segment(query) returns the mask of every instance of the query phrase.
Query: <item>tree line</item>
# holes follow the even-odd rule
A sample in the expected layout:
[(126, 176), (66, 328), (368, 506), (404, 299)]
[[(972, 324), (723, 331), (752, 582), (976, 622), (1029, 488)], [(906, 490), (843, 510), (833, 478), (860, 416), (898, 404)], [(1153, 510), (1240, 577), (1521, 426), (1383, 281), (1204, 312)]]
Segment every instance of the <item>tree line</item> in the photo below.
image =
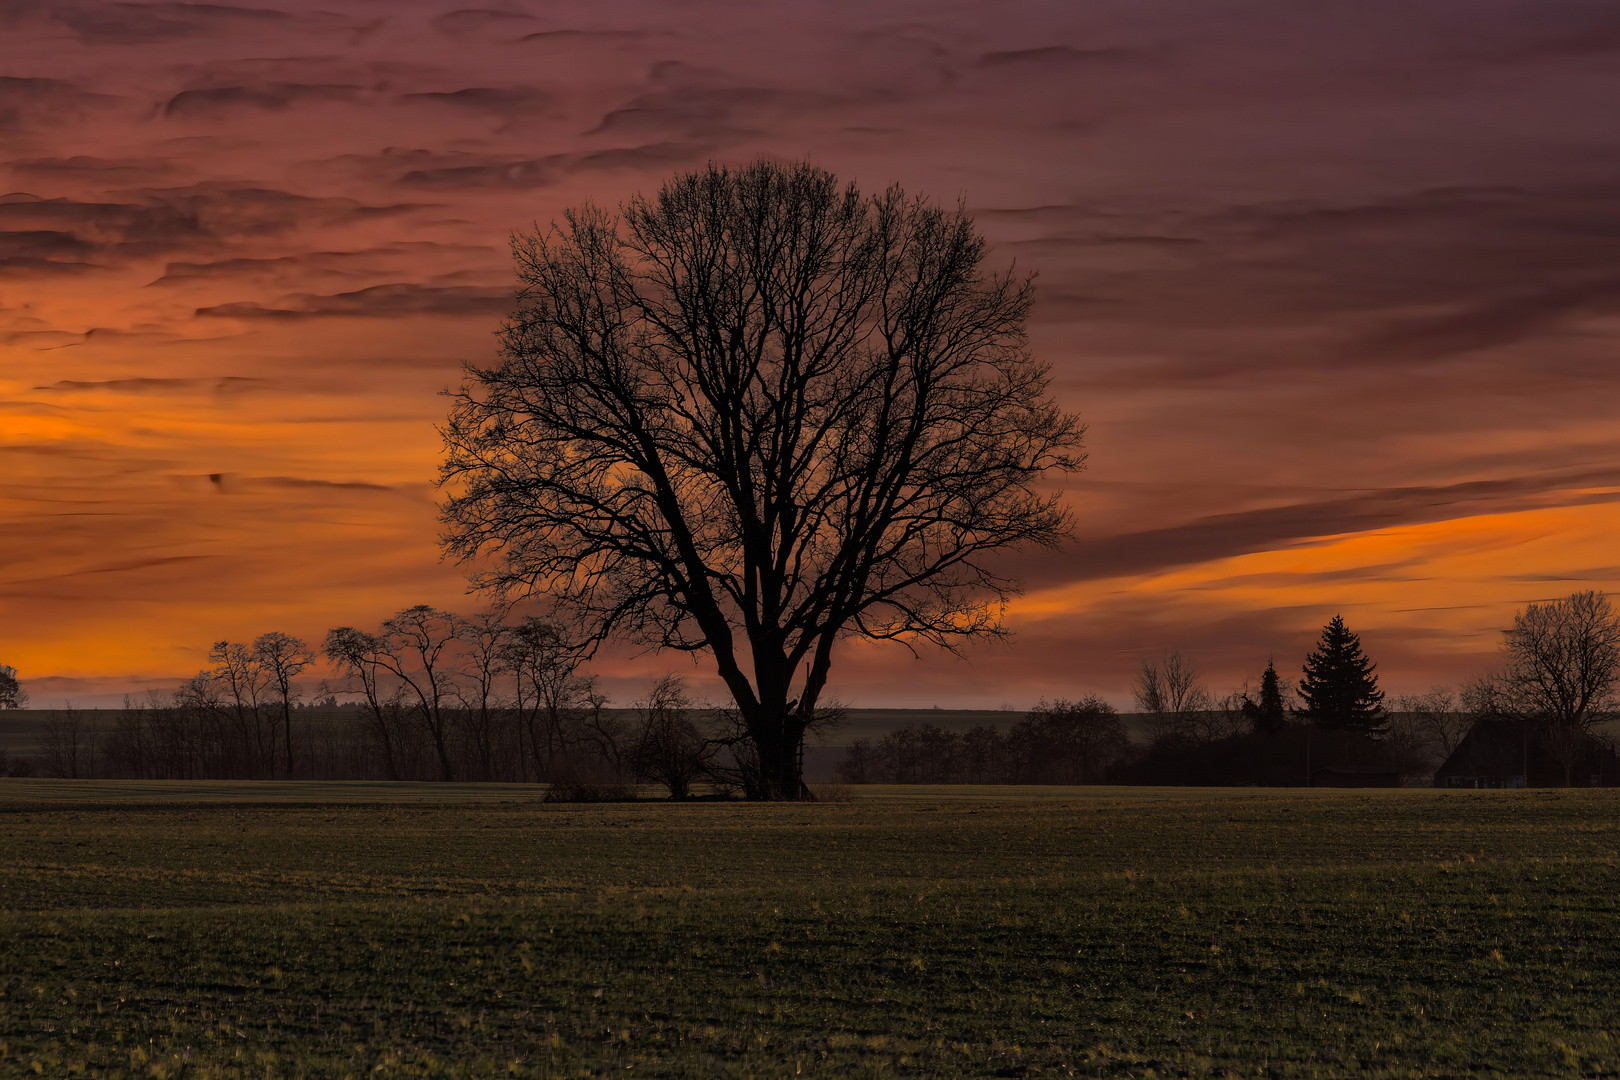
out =
[[(68, 708), (47, 717), (38, 761), (0, 762), (0, 772), (41, 771), (62, 777), (371, 779), (548, 782), (579, 795), (625, 793), (630, 783), (659, 783), (679, 799), (703, 783), (755, 795), (768, 792), (767, 772), (744, 720), (733, 710), (702, 708), (678, 677), (666, 676), (629, 710), (614, 710), (583, 667), (583, 652), (555, 622), (488, 612), (466, 617), (420, 604), (400, 611), (370, 632), (342, 626), (327, 633), (319, 651), (335, 673), (310, 687), (297, 680), (317, 662), (317, 652), (293, 635), (273, 631), (248, 642), (217, 641), (206, 667), (170, 693), (150, 693), (110, 715)], [(1537, 726), (1548, 749), (1570, 772), (1613, 717), (1620, 668), (1620, 619), (1602, 592), (1585, 592), (1521, 609), (1504, 635), (1502, 666), (1462, 685), (1398, 698), (1386, 709), (1373, 662), (1338, 615), (1328, 623), (1292, 685), (1270, 663), (1255, 681), (1216, 698), (1180, 651), (1140, 663), (1135, 688), (1137, 733), (1099, 696), (1042, 703), (1006, 731), (986, 725), (959, 732), (922, 724), (851, 744), (838, 772), (851, 783), (1152, 783), (1297, 782), (1300, 757), (1391, 765), (1410, 778), (1431, 773), (1480, 720), (1520, 720)], [(0, 666), (0, 690), (8, 708), (27, 702), (12, 668)], [(840, 710), (826, 707), (814, 721), (822, 730), (838, 723)], [(326, 710), (303, 707), (310, 693)]]
[[(44, 722), (38, 766), (47, 775), (73, 778), (450, 780), (549, 783), (578, 793), (625, 794), (633, 782), (665, 783), (680, 798), (700, 779), (745, 788), (754, 781), (745, 749), (736, 747), (728, 713), (699, 708), (678, 676), (664, 676), (632, 708), (615, 710), (582, 668), (582, 653), (557, 625), (531, 616), (510, 621), (491, 611), (467, 617), (421, 604), (401, 610), (370, 631), (345, 626), (328, 631), (318, 651), (294, 635), (272, 631), (247, 642), (219, 641), (209, 651), (210, 664), (172, 691), (125, 698), (124, 708), (109, 712), (68, 708), (50, 713)], [(323, 658), (334, 674), (311, 685), (297, 680)]]
[(1043, 702), (1004, 733), (994, 726), (980, 725), (964, 732), (946, 730), (933, 725), (912, 725), (887, 734), (882, 740), (858, 739), (851, 744), (837, 772), (845, 783), (902, 783), (1084, 784), (1105, 782), (1112, 767), (1130, 752), (1131, 742), (1126, 726), (1112, 706), (1094, 695), (1074, 701)]
[[(583, 668), (585, 650), (556, 622), (489, 611), (466, 616), (420, 604), (397, 612), (372, 631), (344, 625), (327, 632), (318, 650), (294, 635), (271, 631), (248, 642), (216, 641), (207, 666), (171, 692), (152, 691), (109, 713), (69, 708), (52, 712), (44, 721), (38, 767), (47, 775), (68, 778), (402, 780), (550, 783), (554, 797), (576, 799), (629, 798), (636, 784), (660, 784), (676, 799), (691, 798), (700, 784), (715, 793), (763, 797), (770, 782), (744, 720), (732, 709), (712, 709), (694, 698), (679, 675), (665, 674), (629, 709), (615, 709)], [(825, 705), (810, 719), (810, 730), (826, 730), (842, 715)], [(298, 680), (323, 658), (333, 674), (312, 684)]]
[(1327, 623), (1294, 684), (1282, 679), (1271, 661), (1256, 679), (1218, 697), (1200, 680), (1195, 664), (1178, 651), (1140, 662), (1132, 693), (1139, 710), (1135, 738), (1116, 711), (1098, 697), (1043, 703), (1006, 732), (984, 725), (962, 733), (919, 724), (851, 744), (838, 772), (849, 783), (1103, 783), (1169, 784), (1302, 783), (1312, 766), (1384, 764), (1411, 782), (1431, 775), (1481, 721), (1513, 720), (1529, 725), (1566, 772), (1565, 783), (1594, 747), (1612, 740), (1602, 726), (1616, 718), (1615, 688), (1620, 682), (1620, 618), (1602, 592), (1588, 591), (1522, 608), (1503, 635), (1501, 665), (1455, 688), (1440, 687), (1387, 702), (1373, 663), (1340, 615)]

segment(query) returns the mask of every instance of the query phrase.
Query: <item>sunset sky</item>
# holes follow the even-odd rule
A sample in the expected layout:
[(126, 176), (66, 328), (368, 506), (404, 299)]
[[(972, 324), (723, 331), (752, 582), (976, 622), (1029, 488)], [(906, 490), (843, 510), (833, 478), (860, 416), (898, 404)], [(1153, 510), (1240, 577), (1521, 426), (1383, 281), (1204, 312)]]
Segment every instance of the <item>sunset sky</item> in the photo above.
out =
[[(438, 561), (434, 490), (443, 399), (463, 360), (487, 359), (512, 287), (506, 237), (588, 199), (610, 206), (706, 160), (809, 159), (871, 191), (893, 182), (970, 209), (992, 244), (991, 264), (1039, 272), (1032, 344), (1054, 366), (1056, 393), (1089, 422), (1090, 468), (1068, 484), (1080, 538), (1069, 550), (1022, 560), (1028, 591), (1010, 610), (1014, 644), (973, 650), (965, 662), (891, 646), (843, 648), (832, 690), (853, 705), (992, 706), (1097, 690), (1124, 706), (1137, 658), (1180, 647), (1222, 693), (1275, 658), (1290, 675), (1326, 619), (1341, 611), (1397, 694), (1484, 669), (1513, 610), (1532, 600), (1620, 583), (1620, 9), (1610, 0), (1407, 0), (1326, 5), (1276, 0), (1072, 0), (1049, 3), (506, 3), (477, 8), (416, 0), (186, 4), (0, 0), (0, 199), (0, 660), (17, 667), (37, 706), (101, 703), (196, 672), (212, 641), (281, 629), (315, 641), (336, 624), (370, 625), (412, 602), (473, 610), (459, 567)], [(679, 658), (623, 654), (598, 665), (621, 702)]]

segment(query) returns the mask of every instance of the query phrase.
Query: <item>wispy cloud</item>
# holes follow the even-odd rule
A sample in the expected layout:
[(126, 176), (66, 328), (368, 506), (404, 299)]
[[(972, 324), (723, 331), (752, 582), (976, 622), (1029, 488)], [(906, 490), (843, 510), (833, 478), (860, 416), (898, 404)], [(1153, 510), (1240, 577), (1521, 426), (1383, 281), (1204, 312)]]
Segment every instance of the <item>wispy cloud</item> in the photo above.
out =
[(72, 30), (84, 43), (102, 45), (154, 44), (183, 41), (208, 36), (222, 37), (235, 33), (250, 34), (262, 28), (298, 25), (326, 28), (354, 26), (350, 20), (332, 13), (295, 13), (275, 8), (180, 2), (93, 2), (38, 5), (47, 9), (51, 18)]
[(1284, 548), (1325, 537), (1487, 514), (1503, 514), (1552, 505), (1581, 505), (1596, 502), (1620, 502), (1620, 468), (1571, 474), (1512, 477), (1439, 486), (1411, 486), (1360, 492), (1337, 498), (1264, 507), (1232, 513), (1212, 515), (1172, 526), (1076, 541), (1061, 553), (1020, 559), (1020, 571), (1032, 587), (1162, 572), (1177, 567)]
[(163, 105), (163, 113), (171, 116), (247, 108), (277, 110), (308, 102), (353, 101), (363, 88), (354, 85), (334, 84), (269, 83), (258, 85), (229, 85), (183, 90), (172, 97)]
[(293, 320), (335, 317), (385, 317), (405, 315), (487, 316), (504, 313), (511, 308), (514, 289), (471, 286), (425, 286), (407, 283), (395, 283), (331, 295), (302, 294), (286, 297), (270, 306), (252, 302), (236, 302), (197, 309), (198, 317)]

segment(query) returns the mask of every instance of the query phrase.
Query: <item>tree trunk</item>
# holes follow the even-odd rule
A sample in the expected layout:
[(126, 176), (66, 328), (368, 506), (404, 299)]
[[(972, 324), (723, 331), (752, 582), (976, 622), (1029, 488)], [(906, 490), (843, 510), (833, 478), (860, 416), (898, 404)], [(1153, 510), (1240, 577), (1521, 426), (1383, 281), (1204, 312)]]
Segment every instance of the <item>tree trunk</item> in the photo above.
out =
[(750, 733), (759, 756), (760, 788), (757, 797), (772, 801), (797, 801), (809, 797), (809, 791), (803, 781), (801, 753), (804, 736), (803, 724), (795, 717), (780, 715), (773, 720), (750, 724)]
[(444, 722), (442, 718), (436, 723), (429, 723), (434, 742), (436, 752), (441, 768), (441, 781), (446, 782), (452, 781), (454, 777), (452, 766), (445, 741)]
[(290, 702), (284, 696), (283, 705), (286, 763), (286, 771), (288, 778), (292, 777), (294, 764), (291, 731)]

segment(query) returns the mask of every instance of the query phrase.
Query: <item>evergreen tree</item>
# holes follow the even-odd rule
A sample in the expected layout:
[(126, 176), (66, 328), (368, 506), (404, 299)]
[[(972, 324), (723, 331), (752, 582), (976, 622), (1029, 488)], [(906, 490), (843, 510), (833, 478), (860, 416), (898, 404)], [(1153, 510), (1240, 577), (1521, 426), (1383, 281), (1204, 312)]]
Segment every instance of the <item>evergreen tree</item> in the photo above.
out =
[(1388, 724), (1381, 703), (1385, 695), (1377, 687), (1376, 667), (1362, 651), (1359, 637), (1347, 629), (1341, 616), (1336, 615), (1324, 628), (1316, 650), (1308, 654), (1298, 692), (1304, 704), (1301, 714), (1317, 726), (1380, 734)]
[(1286, 717), (1279, 678), (1273, 661), (1269, 660), (1261, 679), (1259, 702), (1255, 702), (1245, 694), (1242, 711), (1256, 731), (1270, 736), (1285, 727)]

